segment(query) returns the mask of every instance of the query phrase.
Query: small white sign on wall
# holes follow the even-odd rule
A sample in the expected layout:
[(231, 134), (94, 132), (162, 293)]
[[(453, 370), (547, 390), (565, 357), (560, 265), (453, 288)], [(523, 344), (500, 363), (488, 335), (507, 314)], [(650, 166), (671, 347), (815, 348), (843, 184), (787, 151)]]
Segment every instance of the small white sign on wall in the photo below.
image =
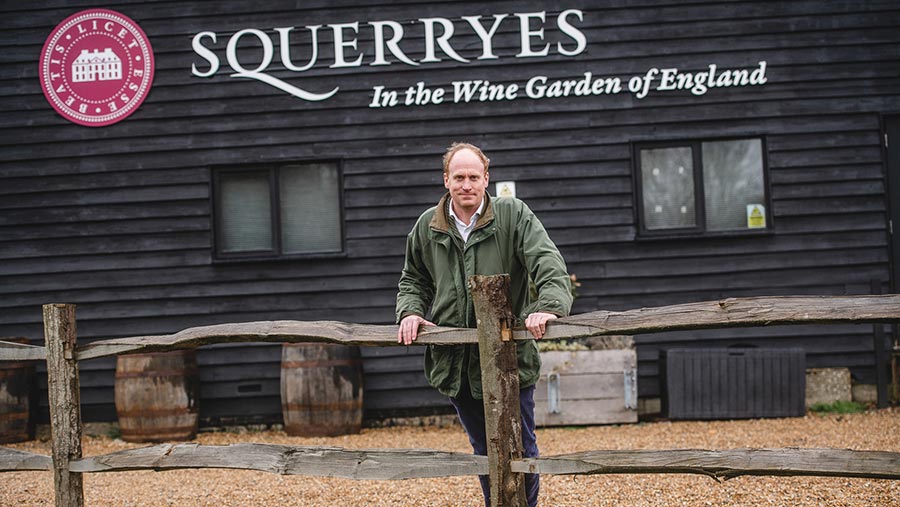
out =
[(766, 228), (765, 206), (761, 204), (749, 204), (746, 206), (747, 220), (747, 228)]
[(498, 197), (516, 197), (516, 183), (513, 181), (506, 181), (502, 182), (495, 183), (495, 195)]

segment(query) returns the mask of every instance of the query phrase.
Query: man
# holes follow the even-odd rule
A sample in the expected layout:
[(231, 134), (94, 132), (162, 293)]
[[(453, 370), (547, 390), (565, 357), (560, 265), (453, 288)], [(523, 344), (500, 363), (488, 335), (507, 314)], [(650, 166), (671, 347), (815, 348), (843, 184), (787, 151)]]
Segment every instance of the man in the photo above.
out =
[[(569, 313), (572, 302), (569, 279), (563, 258), (538, 219), (522, 201), (512, 198), (491, 198), (486, 191), (489, 181), (489, 160), (477, 146), (456, 142), (445, 153), (443, 161), (445, 188), (449, 191), (436, 206), (422, 213), (407, 239), (406, 256), (397, 298), (398, 342), (408, 345), (414, 342), (421, 326), (476, 327), (474, 309), (467, 287), (467, 278), (472, 275), (510, 274), (512, 311), (536, 339), (543, 337), (548, 322)], [(477, 343), (464, 345), (428, 346), (425, 357), (425, 372), (429, 383), (451, 399), (476, 454), (487, 454), (480, 362)], [(534, 427), (534, 387), (540, 375), (540, 358), (534, 340), (517, 343), (524, 454), (527, 458), (538, 456)], [(528, 506), (537, 505), (539, 475), (526, 473), (525, 482)], [(487, 476), (480, 476), (485, 502), (489, 507), (489, 489)], [(533, 302), (529, 282), (534, 281), (538, 296)], [(430, 310), (431, 320), (425, 320)]]

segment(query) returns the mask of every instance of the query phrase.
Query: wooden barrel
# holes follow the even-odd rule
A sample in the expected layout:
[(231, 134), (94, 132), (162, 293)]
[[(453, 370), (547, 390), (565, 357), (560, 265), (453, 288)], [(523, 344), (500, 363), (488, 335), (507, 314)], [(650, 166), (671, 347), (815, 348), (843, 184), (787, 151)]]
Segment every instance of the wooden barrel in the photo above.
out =
[(284, 344), (282, 349), (281, 386), (282, 409), (286, 434), (296, 436), (333, 436), (360, 432), (362, 421), (363, 383), (361, 363), (358, 348), (332, 344), (302, 344)]
[[(0, 443), (8, 443), (26, 441), (34, 438), (35, 421), (34, 408), (36, 399), (35, 380), (35, 367), (33, 361), (0, 361)], [(0, 341), (20, 343), (29, 343), (28, 339), (19, 337), (14, 338), (0, 337)]]
[(196, 435), (198, 427), (198, 405), (199, 385), (195, 350), (178, 350), (169, 352), (123, 355), (118, 357), (115, 378), (115, 402), (122, 439), (131, 442), (156, 442), (191, 439)]

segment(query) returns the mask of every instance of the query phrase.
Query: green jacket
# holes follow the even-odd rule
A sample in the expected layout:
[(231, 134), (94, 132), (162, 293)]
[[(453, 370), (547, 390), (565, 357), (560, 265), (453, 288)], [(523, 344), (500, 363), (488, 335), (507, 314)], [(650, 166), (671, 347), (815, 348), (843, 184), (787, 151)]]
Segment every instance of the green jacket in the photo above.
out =
[[(475, 328), (476, 324), (473, 306), (466, 282), (470, 275), (510, 274), (512, 307), (520, 326), (529, 314), (538, 311), (564, 316), (570, 312), (572, 301), (569, 278), (564, 260), (538, 219), (525, 203), (515, 198), (492, 198), (486, 194), (485, 207), (465, 245), (448, 212), (450, 196), (446, 194), (437, 205), (422, 214), (407, 237), (406, 258), (399, 285), (396, 309), (397, 322), (407, 315), (414, 314), (426, 317), (431, 312), (430, 320), (440, 326)], [(457, 397), (465, 374), (473, 397), (482, 399), (481, 372), (477, 345), (428, 345), (425, 358), (425, 373), (430, 384), (447, 396)], [(535, 341), (519, 341), (517, 346), (520, 388), (536, 384), (540, 373), (540, 359)], [(529, 275), (538, 289), (538, 299), (532, 302), (529, 287)]]

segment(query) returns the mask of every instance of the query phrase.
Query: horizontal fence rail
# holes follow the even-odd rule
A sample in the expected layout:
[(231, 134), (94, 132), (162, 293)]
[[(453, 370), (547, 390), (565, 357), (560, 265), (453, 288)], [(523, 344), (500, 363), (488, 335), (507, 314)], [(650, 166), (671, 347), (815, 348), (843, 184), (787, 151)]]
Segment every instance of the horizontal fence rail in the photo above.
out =
[[(223, 446), (186, 444), (164, 444), (115, 452), (71, 461), (69, 471), (83, 473), (115, 472), (142, 470), (162, 471), (191, 468), (240, 469), (280, 474), (367, 480), (399, 480), (488, 474), (487, 457), (469, 454), (426, 449), (352, 449), (247, 443)], [(779, 449), (689, 450), (604, 450), (513, 460), (510, 467), (513, 472), (563, 475), (681, 473), (706, 475), (718, 480), (748, 475), (787, 476), (833, 476), (900, 480), (900, 452), (786, 448)], [(52, 460), (47, 456), (0, 447), (0, 472), (52, 470)]]
[(46, 348), (42, 346), (38, 346), (4, 341), (0, 341), (0, 360), (15, 361), (46, 360)]
[(900, 453), (880, 451), (856, 451), (852, 450), (784, 448), (780, 449), (687, 450), (617, 450), (593, 451), (537, 458), (530, 458), (512, 462), (511, 467), (514, 472), (548, 474), (614, 474), (675, 473), (704, 474), (716, 479), (750, 475), (783, 476), (832, 476), (885, 479), (900, 479)]
[(216, 468), (254, 470), (279, 474), (342, 478), (362, 480), (392, 480), (486, 474), (487, 470), (487, 458), (470, 454), (422, 449), (365, 449), (357, 450), (334, 447), (313, 447), (250, 443), (221, 446), (185, 443), (176, 445), (166, 444), (128, 450), (72, 461), (70, 469), (76, 472), (104, 472), (138, 470), (151, 470), (158, 471), (189, 468)]
[(52, 470), (52, 460), (50, 456), (43, 455), (4, 447), (0, 447), (0, 472), (33, 471), (43, 471)]
[[(721, 300), (628, 310), (619, 312), (597, 311), (561, 318), (548, 324), (544, 340), (570, 339), (604, 335), (643, 334), (678, 330), (783, 325), (853, 323), (900, 323), (900, 294), (884, 295), (834, 296), (796, 296), (729, 298)], [(332, 321), (291, 321), (287, 320), (224, 324), (189, 328), (170, 335), (143, 336), (100, 340), (76, 346), (76, 359), (81, 360), (124, 354), (194, 348), (207, 344), (241, 342), (324, 342), (366, 346), (397, 346), (397, 325), (369, 325)], [(417, 342), (421, 344), (449, 344), (478, 343), (476, 330), (444, 327), (426, 327), (419, 335)], [(43, 348), (0, 341), (0, 360), (45, 359)], [(527, 331), (518, 328), (513, 331), (514, 340), (532, 339)]]

